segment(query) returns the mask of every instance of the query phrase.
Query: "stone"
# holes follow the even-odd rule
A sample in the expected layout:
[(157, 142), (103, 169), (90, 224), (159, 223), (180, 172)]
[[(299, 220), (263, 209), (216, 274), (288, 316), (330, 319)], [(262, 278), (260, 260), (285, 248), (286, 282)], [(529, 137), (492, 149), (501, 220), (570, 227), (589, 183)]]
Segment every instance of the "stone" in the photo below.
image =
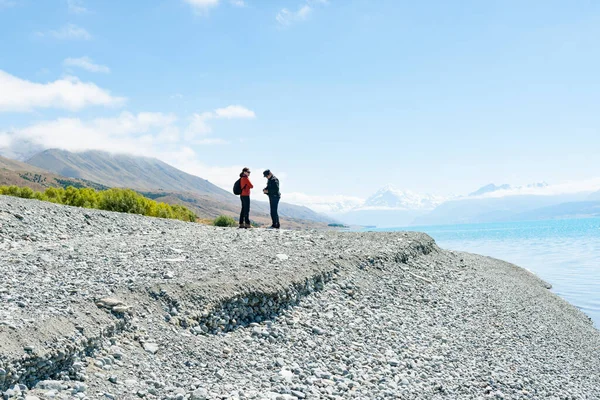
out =
[(150, 342), (145, 342), (143, 345), (144, 350), (149, 353), (154, 354), (155, 354), (158, 352), (159, 348), (158, 344)]
[(62, 381), (50, 380), (45, 380), (37, 383), (36, 388), (44, 390), (52, 390), (59, 391), (63, 390), (64, 383)]
[(198, 388), (192, 392), (190, 398), (190, 400), (207, 400), (208, 396), (209, 395), (207, 390), (204, 388)]

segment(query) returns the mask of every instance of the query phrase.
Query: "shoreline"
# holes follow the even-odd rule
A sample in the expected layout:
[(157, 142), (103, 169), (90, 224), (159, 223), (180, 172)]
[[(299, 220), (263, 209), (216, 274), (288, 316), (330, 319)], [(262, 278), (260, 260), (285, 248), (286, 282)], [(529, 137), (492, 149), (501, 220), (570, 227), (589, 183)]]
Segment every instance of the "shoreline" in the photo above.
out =
[(365, 232), (238, 230), (63, 206), (0, 196), (0, 268), (7, 278), (0, 285), (0, 389), (14, 396), (18, 390), (43, 398), (53, 391), (57, 398), (211, 398), (353, 398), (396, 396), (400, 398), (473, 398), (489, 396), (513, 398), (571, 395), (583, 398), (595, 396), (600, 385), (600, 333), (585, 314), (550, 291), (542, 279), (520, 267), (488, 257), (440, 249), (428, 235), (412, 232), (375, 233)]

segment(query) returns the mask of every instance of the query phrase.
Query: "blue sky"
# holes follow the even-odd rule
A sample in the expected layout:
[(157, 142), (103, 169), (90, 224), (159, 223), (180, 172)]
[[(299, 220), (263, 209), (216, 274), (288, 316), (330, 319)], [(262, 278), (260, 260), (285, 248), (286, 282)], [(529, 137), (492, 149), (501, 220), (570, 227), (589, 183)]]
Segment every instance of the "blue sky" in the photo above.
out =
[(600, 49), (600, 1), (518, 1), (282, 0), (153, 0), (149, 1), (59, 0), (0, 0), (0, 146), (5, 154), (20, 155), (39, 147), (62, 147), (73, 151), (94, 148), (153, 156), (229, 188), (241, 166), (249, 166), (261, 182), (260, 169), (269, 167), (281, 178), (283, 191), (315, 196), (343, 196), (366, 197), (385, 185), (442, 195), (466, 193), (490, 182), (518, 184), (540, 181), (559, 183), (600, 178)]

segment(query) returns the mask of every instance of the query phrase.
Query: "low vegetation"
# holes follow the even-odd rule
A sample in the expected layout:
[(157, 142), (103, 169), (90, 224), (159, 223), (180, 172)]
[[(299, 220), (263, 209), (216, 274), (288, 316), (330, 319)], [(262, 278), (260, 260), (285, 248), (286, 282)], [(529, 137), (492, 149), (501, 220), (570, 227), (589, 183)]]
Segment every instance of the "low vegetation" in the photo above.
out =
[(232, 217), (224, 215), (220, 215), (214, 220), (213, 224), (214, 226), (225, 227), (233, 227), (237, 225), (237, 222)]
[(34, 199), (66, 205), (128, 213), (133, 213), (148, 216), (194, 222), (197, 218), (194, 213), (184, 206), (161, 203), (147, 198), (132, 190), (126, 189), (110, 189), (98, 191), (90, 188), (76, 188), (72, 186), (65, 188), (48, 188), (43, 192), (35, 191), (28, 187), (8, 186), (0, 186), (0, 194), (30, 199)]

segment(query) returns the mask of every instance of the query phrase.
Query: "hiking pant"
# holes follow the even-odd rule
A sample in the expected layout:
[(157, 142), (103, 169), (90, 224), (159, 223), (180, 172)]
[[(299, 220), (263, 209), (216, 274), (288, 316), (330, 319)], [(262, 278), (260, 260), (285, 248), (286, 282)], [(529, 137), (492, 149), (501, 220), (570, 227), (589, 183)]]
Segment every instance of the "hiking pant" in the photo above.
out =
[(272, 221), (272, 226), (278, 228), (280, 227), (278, 212), (278, 206), (280, 198), (279, 196), (269, 196), (270, 209), (270, 213)]
[(239, 222), (240, 225), (245, 223), (246, 224), (250, 225), (249, 215), (250, 209), (250, 196), (240, 196), (242, 208), (241, 210)]

